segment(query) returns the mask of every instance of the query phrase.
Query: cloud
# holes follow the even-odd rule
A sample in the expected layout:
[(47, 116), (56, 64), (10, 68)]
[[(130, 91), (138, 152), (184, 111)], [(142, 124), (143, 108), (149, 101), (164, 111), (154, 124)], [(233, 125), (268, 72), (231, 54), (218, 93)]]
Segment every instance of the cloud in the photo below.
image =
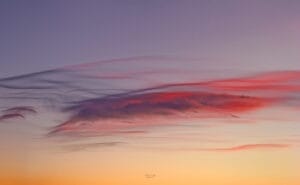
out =
[(208, 118), (229, 116), (234, 117), (233, 114), (237, 113), (241, 113), (261, 108), (267, 106), (273, 102), (272, 99), (243, 96), (197, 92), (169, 92), (164, 92), (146, 93), (128, 96), (122, 96), (114, 98), (108, 98), (92, 99), (79, 102), (72, 106), (66, 108), (65, 110), (73, 113), (70, 119), (60, 125), (56, 126), (52, 132), (52, 134), (76, 132), (90, 132), (97, 131), (105, 133), (111, 133), (120, 132), (129, 129), (134, 129), (147, 126), (154, 126), (164, 124), (168, 125), (176, 123), (176, 119)]
[(290, 145), (284, 144), (277, 144), (271, 143), (273, 144), (267, 143), (269, 144), (249, 144), (236, 146), (232, 147), (216, 148), (204, 148), (196, 149), (194, 150), (205, 151), (222, 152), (232, 152), (252, 150), (256, 150), (277, 149), (281, 149), (290, 147)]
[(269, 91), (278, 92), (300, 92), (300, 71), (277, 71), (275, 72), (271, 72), (263, 73), (248, 77), (236, 78), (222, 80), (218, 80), (210, 81), (206, 83), (207, 86), (221, 90), (240, 91), (260, 91), (271, 92)]
[(24, 119), (27, 114), (36, 114), (37, 112), (33, 107), (29, 106), (16, 106), (18, 107), (7, 108), (9, 109), (2, 110), (2, 115), (0, 115), (0, 122), (3, 121), (19, 119), (21, 118)]
[(175, 58), (147, 56), (149, 57), (136, 57), (111, 60), (72, 66), (8, 78), (0, 79), (0, 98), (4, 108), (0, 120), (1, 121), (17, 118), (24, 118), (28, 113), (37, 115), (39, 107), (25, 106), (19, 106), (39, 104), (44, 109), (51, 108), (64, 114), (66, 119), (50, 129), (49, 136), (66, 135), (88, 136), (93, 135), (103, 136), (107, 135), (138, 134), (147, 133), (150, 128), (176, 125), (185, 121), (192, 121), (202, 119), (228, 118), (233, 119), (238, 123), (241, 117), (251, 112), (283, 105), (294, 106), (300, 106), (300, 99), (298, 95), (300, 90), (300, 71), (278, 71), (261, 73), (248, 76), (234, 75), (223, 71), (213, 72), (204, 68), (202, 63), (196, 60), (184, 60), (188, 65), (182, 65), (183, 59)]
[(19, 114), (24, 113), (37, 113), (37, 111), (33, 108), (35, 107), (29, 106), (17, 106), (19, 107), (14, 107), (7, 109), (6, 109), (1, 112), (8, 113), (21, 113)]
[(66, 145), (62, 147), (64, 150), (72, 152), (86, 150), (97, 148), (108, 147), (112, 147), (117, 146), (121, 144), (125, 144), (122, 142), (100, 142), (96, 143), (90, 143), (76, 144), (72, 144)]
[(10, 114), (5, 114), (0, 116), (0, 122), (13, 119), (16, 119), (23, 118), (21, 119), (25, 118), (22, 114), (18, 113), (8, 113)]

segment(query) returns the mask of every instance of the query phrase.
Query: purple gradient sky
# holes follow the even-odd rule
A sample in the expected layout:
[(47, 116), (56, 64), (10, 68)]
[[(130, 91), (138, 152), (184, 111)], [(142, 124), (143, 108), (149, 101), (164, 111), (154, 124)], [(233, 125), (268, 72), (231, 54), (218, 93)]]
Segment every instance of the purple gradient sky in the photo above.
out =
[(68, 65), (114, 58), (148, 55), (165, 55), (216, 59), (221, 65), (246, 69), (253, 69), (257, 68), (269, 70), (284, 69), (300, 69), (300, 38), (299, 34), (300, 26), (300, 1), (281, 0), (259, 1), (222, 1), (206, 0), (198, 1), (154, 0), (148, 1), (144, 0), (84, 1), (31, 1), (1, 0), (0, 5), (0, 77), (4, 77), (38, 71)]

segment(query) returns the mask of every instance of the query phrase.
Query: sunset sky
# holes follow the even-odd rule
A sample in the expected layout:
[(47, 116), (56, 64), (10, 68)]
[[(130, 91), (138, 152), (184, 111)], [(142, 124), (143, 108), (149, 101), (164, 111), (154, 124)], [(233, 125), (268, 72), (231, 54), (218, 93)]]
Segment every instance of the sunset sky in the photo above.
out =
[(25, 1), (5, 0), (0, 3), (0, 185), (300, 185), (300, 157), (300, 51), (300, 2), (289, 0), (250, 1), (184, 0), (153, 0), (45, 1)]

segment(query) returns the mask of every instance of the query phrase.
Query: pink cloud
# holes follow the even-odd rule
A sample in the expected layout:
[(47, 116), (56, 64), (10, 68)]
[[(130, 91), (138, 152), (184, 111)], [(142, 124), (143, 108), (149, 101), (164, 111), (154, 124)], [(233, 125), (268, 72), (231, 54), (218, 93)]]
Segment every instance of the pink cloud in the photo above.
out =
[(163, 92), (147, 93), (128, 96), (112, 98), (107, 98), (93, 99), (81, 102), (73, 106), (67, 108), (67, 111), (75, 112), (70, 119), (64, 123), (55, 127), (51, 133), (53, 134), (79, 132), (119, 133), (133, 129), (152, 126), (176, 124), (181, 119), (196, 119), (203, 118), (224, 117), (224, 115), (233, 117), (233, 114), (238, 113), (242, 113), (254, 110), (268, 106), (273, 103), (273, 99), (262, 98), (247, 96), (241, 96), (224, 94), (220, 94), (197, 92), (177, 92)]
[(241, 145), (232, 147), (216, 148), (210, 148), (200, 149), (198, 150), (207, 151), (225, 152), (233, 152), (237, 151), (252, 150), (269, 149), (279, 149), (286, 148), (290, 147), (290, 145), (284, 144), (247, 144), (245, 145)]
[(210, 87), (222, 90), (241, 91), (264, 91), (287, 92), (296, 92), (300, 91), (300, 72), (298, 71), (277, 71), (279, 72), (274, 72), (264, 73), (248, 77), (237, 78), (221, 80), (210, 81), (205, 84), (209, 87)]
[(238, 152), (243, 151), (262, 150), (267, 150), (282, 149), (286, 149), (291, 147), (292, 146), (288, 144), (270, 143), (257, 143), (255, 144), (248, 144), (240, 145), (229, 147), (221, 147), (203, 148), (189, 147), (169, 148), (159, 148), (159, 150), (174, 151), (183, 151), (210, 152)]
[[(1, 94), (0, 98), (18, 101), (34, 101), (38, 104), (46, 107), (48, 102), (57, 110), (65, 114), (69, 117), (57, 125), (51, 128), (49, 135), (78, 135), (87, 136), (91, 133), (99, 135), (116, 134), (138, 134), (147, 133), (149, 128), (160, 126), (176, 125), (180, 122), (203, 119), (230, 118), (230, 122), (239, 123), (246, 123), (248, 119), (242, 119), (243, 115), (256, 111), (282, 105), (299, 106), (300, 100), (297, 95), (300, 90), (300, 71), (287, 71), (262, 73), (244, 77), (228, 78), (215, 78), (203, 69), (199, 70), (205, 73), (203, 81), (202, 74), (194, 71), (190, 73), (185, 72), (194, 69), (193, 65), (182, 67), (182, 61), (175, 58), (166, 60), (161, 57), (135, 57), (131, 58), (111, 60), (68, 67), (2, 79), (0, 79)], [(0, 121), (16, 118), (22, 118), (29, 113), (38, 113), (33, 107), (5, 105), (5, 107), (14, 107), (3, 111)], [(175, 61), (174, 68), (172, 68), (170, 61)], [(129, 65), (125, 70), (122, 65)], [(199, 67), (199, 62), (193, 63)], [(177, 73), (185, 71), (184, 75)], [(256, 119), (255, 114), (251, 121)], [(224, 119), (223, 123), (229, 123)]]

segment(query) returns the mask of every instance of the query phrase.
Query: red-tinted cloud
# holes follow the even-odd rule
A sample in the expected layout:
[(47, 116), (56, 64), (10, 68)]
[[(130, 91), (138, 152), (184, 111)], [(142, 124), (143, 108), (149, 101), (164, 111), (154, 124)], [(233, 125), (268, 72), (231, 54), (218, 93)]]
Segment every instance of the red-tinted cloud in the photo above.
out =
[(206, 83), (207, 86), (210, 87), (218, 89), (236, 91), (266, 91), (289, 92), (299, 92), (300, 90), (300, 72), (298, 71), (282, 71), (280, 72), (272, 72), (260, 74), (254, 76), (238, 78), (211, 81)]
[[(94, 133), (102, 135), (111, 134), (136, 134), (148, 132), (147, 127), (174, 125), (180, 122), (189, 121), (197, 119), (218, 118), (230, 118), (241, 121), (246, 121), (239, 118), (248, 112), (275, 106), (299, 106), (300, 72), (296, 71), (270, 72), (246, 77), (226, 78), (217, 78), (204, 69), (195, 67), (201, 67), (198, 62), (183, 66), (182, 60), (174, 59), (163, 60), (163, 57), (134, 57), (121, 60), (111, 60), (68, 67), (13, 77), (0, 79), (0, 99), (12, 102), (27, 101), (34, 101), (39, 105), (50, 106), (56, 110), (61, 111), (69, 116), (66, 120), (51, 129), (50, 134), (79, 134), (84, 136)], [(8, 104), (2, 107), (15, 107), (3, 111), (0, 121), (25, 116), (29, 113), (38, 113), (31, 107), (17, 106)]]
[(55, 127), (51, 134), (58, 133), (83, 132), (117, 133), (125, 131), (129, 129), (135, 129), (141, 127), (175, 124), (177, 119), (183, 118), (187, 119), (200, 118), (221, 117), (225, 115), (230, 115), (237, 114), (258, 109), (264, 107), (268, 106), (277, 100), (272, 99), (246, 96), (242, 96), (223, 94), (205, 93), (201, 92), (176, 91), (172, 92), (163, 92), (147, 93), (128, 96), (121, 96), (114, 98), (108, 98), (92, 99), (77, 103), (76, 105), (69, 107), (66, 110), (74, 113), (70, 119), (64, 123)]

